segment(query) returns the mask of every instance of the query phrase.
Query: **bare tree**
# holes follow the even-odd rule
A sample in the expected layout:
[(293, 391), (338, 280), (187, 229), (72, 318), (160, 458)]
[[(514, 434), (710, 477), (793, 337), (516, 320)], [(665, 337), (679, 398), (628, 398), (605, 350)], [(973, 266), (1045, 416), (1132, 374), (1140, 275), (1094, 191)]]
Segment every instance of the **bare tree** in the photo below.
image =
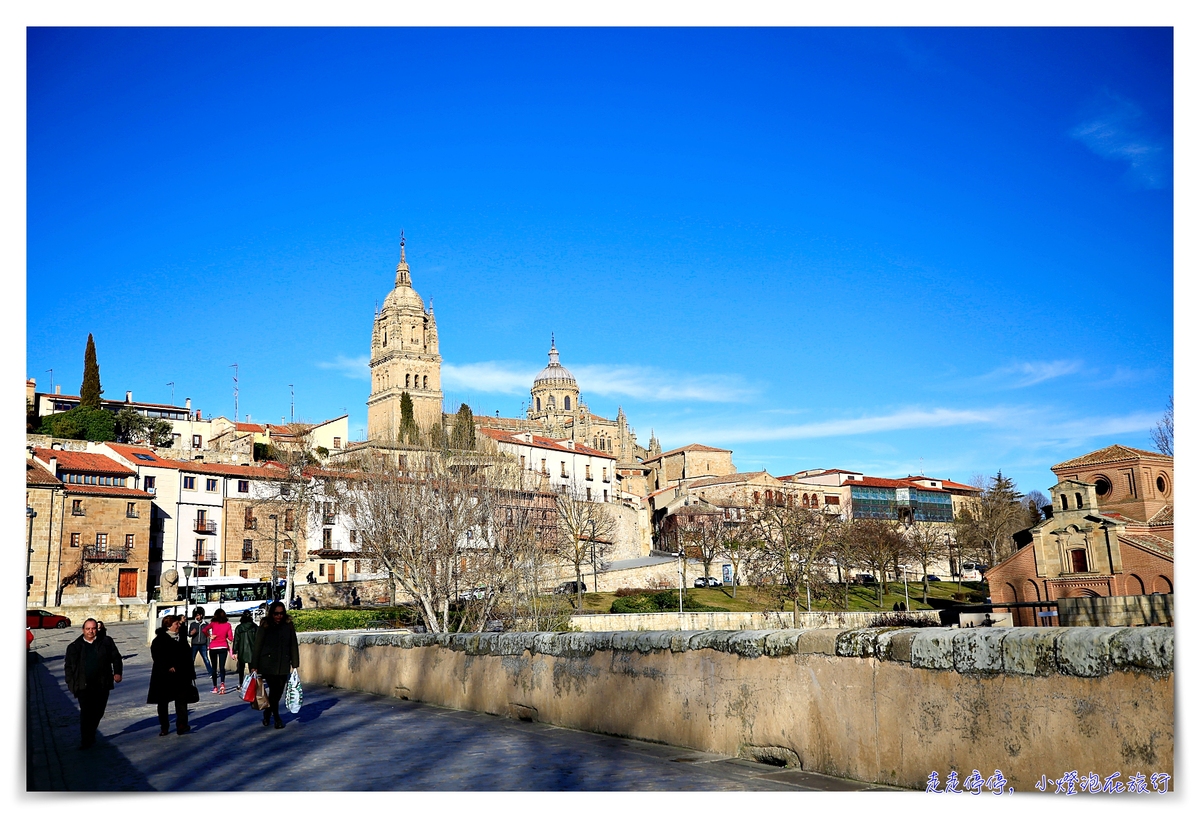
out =
[(928, 579), (930, 565), (949, 557), (949, 538), (945, 525), (926, 521), (915, 520), (905, 532), (907, 543), (907, 553), (922, 566), (923, 603), (928, 604), (929, 584)]
[(895, 564), (905, 544), (894, 521), (881, 519), (857, 519), (852, 529), (855, 553), (859, 562), (867, 567), (875, 575), (878, 582), (878, 604), (882, 607), (886, 581), (887, 569)]
[(749, 559), (750, 551), (757, 541), (751, 526), (747, 523), (744, 510), (736, 507), (726, 507), (724, 511), (724, 517), (718, 556), (729, 561), (732, 572), (732, 596), (736, 599), (738, 586), (744, 574), (744, 567)]
[(978, 502), (963, 508), (954, 522), (957, 542), (965, 549), (987, 554), (987, 565), (994, 566), (999, 560), (1008, 556), (1012, 550), (1012, 535), (1026, 526), (1026, 509), (1013, 481), (998, 471), (995, 476), (986, 480), (978, 477), (976, 486), (984, 489)]
[(760, 575), (774, 578), (782, 596), (792, 602), (793, 613), (798, 613), (800, 597), (806, 598), (806, 610), (811, 606), (809, 600), (811, 586), (825, 581), (824, 563), (836, 531), (837, 515), (829, 514), (779, 502), (764, 506), (752, 513), (753, 526), (761, 544)]
[(1174, 429), (1173, 416), (1173, 395), (1168, 398), (1167, 407), (1162, 418), (1156, 425), (1152, 433), (1151, 438), (1158, 451), (1169, 456), (1173, 456), (1173, 433)]
[(667, 518), (667, 541), (675, 548), (684, 552), (685, 558), (697, 559), (702, 563), (705, 577), (711, 576), (711, 567), (721, 551), (724, 529), (724, 513), (722, 509), (704, 501), (698, 501), (680, 509), (674, 514)]
[(590, 561), (595, 563), (607, 556), (616, 527), (616, 521), (606, 504), (590, 501), (566, 487), (554, 496), (557, 514), (557, 553), (563, 561), (573, 567), (576, 580), (576, 607), (582, 610), (582, 590), (583, 580), (582, 567)]

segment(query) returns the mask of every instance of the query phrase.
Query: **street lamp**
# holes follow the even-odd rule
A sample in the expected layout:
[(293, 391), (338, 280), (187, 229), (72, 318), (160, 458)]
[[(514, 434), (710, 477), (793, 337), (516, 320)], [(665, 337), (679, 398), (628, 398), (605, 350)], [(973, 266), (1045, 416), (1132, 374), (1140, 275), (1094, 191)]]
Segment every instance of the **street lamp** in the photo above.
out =
[(31, 561), (33, 552), (32, 543), (32, 534), (33, 522), (38, 513), (31, 507), (27, 507), (27, 516), (29, 523), (28, 530), (27, 555), (27, 568), (26, 572), (27, 580), (27, 600), (30, 593), (33, 578), (31, 572)]
[[(293, 597), (293, 576), (292, 561), (293, 549), (283, 549), (287, 563), (287, 582), (285, 595), (289, 608)], [(288, 543), (294, 545), (289, 537)]]
[(269, 514), (269, 519), (274, 521), (274, 547), (271, 574), (271, 591), (273, 600), (278, 600), (277, 579), (278, 547), (278, 514)]
[(184, 613), (187, 614), (187, 605), (190, 600), (190, 580), (195, 568), (189, 564), (185, 564), (182, 568), (184, 576), (184, 587), (186, 589), (184, 596)]
[(677, 555), (680, 561), (679, 566), (679, 576), (680, 580), (679, 591), (679, 612), (681, 616), (680, 621), (680, 627), (682, 630), (683, 624), (682, 620), (683, 606), (684, 582), (684, 571), (683, 566), (684, 550), (681, 544)]

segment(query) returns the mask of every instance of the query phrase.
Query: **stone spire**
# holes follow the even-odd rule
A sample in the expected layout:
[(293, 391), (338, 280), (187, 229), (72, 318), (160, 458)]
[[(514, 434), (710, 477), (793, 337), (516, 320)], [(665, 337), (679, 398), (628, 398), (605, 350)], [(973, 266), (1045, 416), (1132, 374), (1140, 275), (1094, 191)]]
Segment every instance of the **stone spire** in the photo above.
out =
[(405, 242), (404, 233), (402, 229), (400, 243), (400, 259), (396, 269), (396, 287), (404, 286), (412, 288), (410, 270), (405, 259)]

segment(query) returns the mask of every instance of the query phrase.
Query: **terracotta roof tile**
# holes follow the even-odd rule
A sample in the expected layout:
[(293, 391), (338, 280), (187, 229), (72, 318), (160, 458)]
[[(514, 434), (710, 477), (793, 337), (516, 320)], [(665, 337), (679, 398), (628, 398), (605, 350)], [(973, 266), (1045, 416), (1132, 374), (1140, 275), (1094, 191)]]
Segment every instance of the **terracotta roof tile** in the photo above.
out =
[(745, 483), (755, 478), (766, 476), (772, 480), (776, 480), (764, 470), (746, 473), (737, 473), (726, 475), (702, 478), (694, 481), (687, 482), (687, 488), (698, 488), (731, 483)]
[(713, 447), (694, 443), (665, 452), (652, 458), (648, 458), (642, 462), (650, 463), (656, 460), (683, 452), (715, 452), (732, 453), (732, 450)]
[(64, 494), (73, 495), (120, 497), (134, 499), (153, 499), (154, 495), (138, 489), (116, 486), (106, 486), (66, 483), (64, 487)]
[(1154, 535), (1141, 533), (1133, 534), (1127, 532), (1118, 535), (1118, 540), (1141, 547), (1173, 560), (1174, 548), (1173, 542), (1164, 538)]
[(128, 476), (137, 474), (117, 461), (102, 454), (40, 448), (34, 448), (35, 457), (43, 463), (48, 463), (51, 457), (57, 458), (58, 468), (62, 471), (112, 474)]
[(40, 464), (31, 459), (27, 458), (27, 485), (50, 486), (58, 486), (63, 484), (44, 467)]
[[(531, 433), (513, 432), (487, 428), (481, 428), (480, 433), (494, 440), (512, 445), (521, 445), (567, 453), (575, 453), (612, 460), (616, 459), (614, 455), (577, 443), (572, 450), (560, 442)], [(530, 433), (532, 442), (527, 442), (517, 436)]]
[(1124, 460), (1149, 458), (1169, 462), (1174, 461), (1172, 457), (1159, 452), (1140, 449), (1119, 445), (1113, 445), (1057, 464), (1051, 467), (1052, 471), (1064, 470), (1082, 466), (1097, 465)]
[(105, 445), (117, 454), (138, 465), (168, 468), (178, 468), (180, 462), (159, 457), (154, 451), (148, 448), (124, 444), (106, 443)]
[(1149, 519), (1147, 524), (1151, 526), (1169, 526), (1173, 525), (1173, 503), (1167, 505)]

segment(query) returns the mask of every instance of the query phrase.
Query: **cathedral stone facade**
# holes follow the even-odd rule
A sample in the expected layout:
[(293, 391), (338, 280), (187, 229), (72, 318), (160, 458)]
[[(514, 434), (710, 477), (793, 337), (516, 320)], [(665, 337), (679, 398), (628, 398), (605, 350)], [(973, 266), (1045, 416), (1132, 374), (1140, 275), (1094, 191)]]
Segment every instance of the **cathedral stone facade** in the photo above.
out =
[(440, 378), (441, 357), (438, 352), (438, 333), (432, 305), (428, 307), (412, 286), (410, 270), (405, 258), (404, 241), (402, 237), (400, 259), (396, 271), (395, 287), (387, 296), (375, 317), (372, 337), (370, 363), (372, 390), (367, 402), (367, 434), (370, 441), (394, 442), (399, 439), (401, 419), (401, 395), (407, 391), (412, 401), (415, 420), (423, 439), (427, 439), (431, 429), (442, 419), (443, 401)]

